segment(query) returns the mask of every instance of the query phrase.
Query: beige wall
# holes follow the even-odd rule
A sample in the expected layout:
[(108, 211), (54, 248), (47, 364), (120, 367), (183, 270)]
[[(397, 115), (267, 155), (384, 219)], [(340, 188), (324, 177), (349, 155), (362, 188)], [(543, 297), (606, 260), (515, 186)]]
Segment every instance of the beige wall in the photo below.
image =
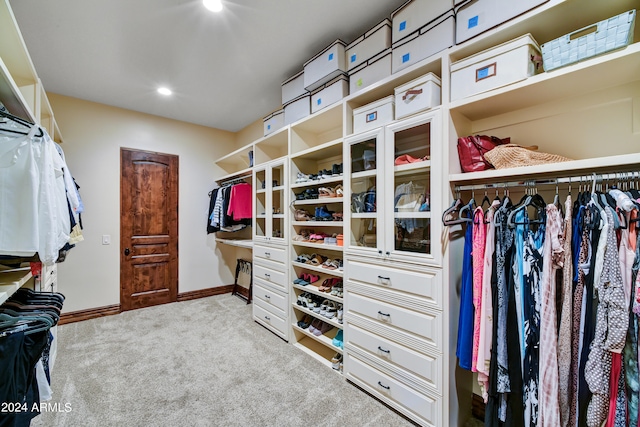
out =
[[(236, 134), (54, 94), (48, 95), (64, 140), (62, 145), (70, 169), (79, 184), (86, 211), (82, 214), (85, 240), (70, 252), (65, 262), (59, 265), (59, 290), (66, 295), (65, 312), (81, 310), (115, 304), (119, 304), (120, 151), (122, 147), (179, 155), (179, 292), (190, 291), (233, 283), (230, 265), (235, 269), (235, 257), (225, 253), (225, 249), (216, 247), (214, 235), (207, 235), (205, 227), (209, 201), (208, 193), (214, 186), (213, 162), (219, 157), (233, 150), (236, 143)], [(102, 245), (102, 237), (105, 233), (111, 236), (111, 245)]]
[(254, 122), (248, 125), (236, 133), (236, 148), (240, 148), (253, 142), (263, 137), (264, 135), (264, 123), (263, 119), (259, 119)]

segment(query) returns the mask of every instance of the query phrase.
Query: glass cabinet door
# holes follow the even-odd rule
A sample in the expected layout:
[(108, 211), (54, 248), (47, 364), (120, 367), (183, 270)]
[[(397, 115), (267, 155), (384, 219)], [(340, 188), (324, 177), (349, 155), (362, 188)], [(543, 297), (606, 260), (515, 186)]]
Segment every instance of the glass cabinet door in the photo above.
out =
[(434, 240), (440, 236), (434, 233), (438, 218), (432, 216), (432, 212), (438, 212), (438, 207), (433, 205), (438, 203), (440, 191), (435, 183), (439, 178), (440, 166), (431, 160), (443, 158), (439, 155), (441, 145), (439, 112), (430, 112), (391, 125), (386, 129), (385, 139), (386, 183), (385, 198), (388, 202), (384, 208), (387, 214), (385, 236), (387, 255), (408, 259), (413, 258), (419, 254), (430, 258), (434, 256)]
[(284, 181), (285, 175), (285, 167), (283, 162), (281, 162), (270, 165), (270, 190), (271, 202), (269, 236), (273, 239), (284, 241), (285, 225), (285, 185)]
[(286, 196), (285, 189), (286, 185), (285, 178), (286, 176), (285, 163), (282, 159), (268, 164), (264, 168), (256, 169), (254, 181), (256, 187), (255, 192), (255, 216), (254, 237), (258, 240), (277, 242), (284, 243), (285, 223), (285, 216)]
[(382, 251), (381, 230), (379, 204), (380, 179), (382, 168), (381, 156), (382, 146), (382, 129), (364, 133), (345, 141), (345, 159), (344, 166), (345, 172), (348, 176), (347, 185), (350, 205), (348, 234), (345, 238), (345, 245), (352, 249), (360, 250), (370, 253)]
[(254, 190), (255, 195), (254, 206), (254, 226), (253, 228), (254, 238), (259, 239), (265, 239), (267, 236), (267, 214), (266, 216), (267, 208), (267, 194), (266, 190), (267, 174), (266, 169), (255, 170), (253, 180), (255, 189)]

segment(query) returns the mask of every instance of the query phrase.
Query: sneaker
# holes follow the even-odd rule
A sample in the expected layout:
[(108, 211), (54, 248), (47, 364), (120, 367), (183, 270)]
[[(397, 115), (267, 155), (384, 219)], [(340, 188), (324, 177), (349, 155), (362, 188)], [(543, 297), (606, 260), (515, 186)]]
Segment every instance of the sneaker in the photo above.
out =
[(343, 348), (343, 331), (341, 328), (337, 333), (335, 337), (333, 338), (332, 343), (335, 346), (341, 348)]
[(342, 364), (342, 356), (340, 353), (336, 353), (336, 355), (332, 358), (331, 362), (332, 364), (332, 368), (335, 370), (340, 370), (340, 368)]

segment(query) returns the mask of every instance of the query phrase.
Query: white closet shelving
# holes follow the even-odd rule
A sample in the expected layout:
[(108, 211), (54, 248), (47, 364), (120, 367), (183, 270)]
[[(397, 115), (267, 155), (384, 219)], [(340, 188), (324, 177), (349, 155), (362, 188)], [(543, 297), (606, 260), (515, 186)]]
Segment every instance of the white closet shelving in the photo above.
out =
[[(442, 209), (450, 205), (456, 186), (597, 173), (636, 170), (640, 165), (640, 43), (488, 92), (450, 102), (450, 64), (456, 61), (530, 32), (540, 45), (577, 29), (640, 6), (637, 0), (552, 0), (470, 40), (439, 53), (378, 82), (337, 103), (255, 142), (257, 169), (278, 158), (288, 169), (286, 193), (291, 207), (282, 211), (285, 236), (284, 263), (272, 271), (285, 277), (278, 290), (289, 294), (288, 309), (279, 308), (279, 327), (287, 326), (289, 342), (330, 367), (334, 354), (344, 354), (344, 377), (422, 425), (462, 425), (470, 414), (473, 379), (458, 369), (455, 354), (457, 317), (459, 308), (458, 286), (462, 245), (458, 233), (441, 226)], [(458, 136), (481, 134), (509, 137), (519, 145), (537, 145), (540, 151), (558, 154), (574, 159), (570, 162), (461, 174), (456, 147)], [(437, 108), (392, 122), (383, 127), (359, 134), (353, 134), (353, 109), (394, 94), (394, 88), (430, 72), (441, 78), (442, 104)], [(304, 291), (344, 305), (344, 324), (328, 321), (334, 329), (318, 337), (297, 326), (297, 321), (312, 312), (296, 303)], [(394, 212), (394, 189), (402, 182), (416, 180), (426, 182), (430, 210)], [(315, 273), (323, 278), (338, 277), (344, 280), (344, 297), (337, 298), (308, 285), (291, 284), (301, 273)], [(426, 233), (409, 248), (398, 246), (397, 224), (409, 219), (428, 225)], [(294, 209), (305, 209), (313, 216), (315, 207), (326, 205), (331, 210), (344, 212), (344, 222), (296, 221), (293, 216)], [(304, 228), (344, 234), (344, 247), (293, 240)], [(421, 137), (429, 142), (428, 161), (397, 166), (392, 162), (398, 150), (421, 148)], [(297, 256), (306, 253), (344, 259), (344, 271), (330, 270), (296, 261)], [(376, 211), (352, 212), (352, 194), (376, 185)], [(341, 184), (344, 198), (296, 200), (296, 195), (308, 189)], [(343, 162), (343, 175), (314, 182), (296, 182), (298, 173), (310, 174)], [(367, 170), (352, 167), (362, 154), (356, 146), (367, 143), (374, 149), (376, 168)], [(344, 330), (344, 351), (340, 351), (330, 340), (340, 328)], [(640, 26), (636, 26), (635, 40), (639, 40)]]

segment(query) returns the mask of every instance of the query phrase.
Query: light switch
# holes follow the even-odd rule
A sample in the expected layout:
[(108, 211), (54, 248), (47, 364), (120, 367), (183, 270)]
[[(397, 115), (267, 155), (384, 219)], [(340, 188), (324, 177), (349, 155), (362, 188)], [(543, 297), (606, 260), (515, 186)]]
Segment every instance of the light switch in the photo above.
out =
[(111, 241), (111, 236), (109, 235), (102, 235), (102, 244), (105, 245), (110, 245)]

